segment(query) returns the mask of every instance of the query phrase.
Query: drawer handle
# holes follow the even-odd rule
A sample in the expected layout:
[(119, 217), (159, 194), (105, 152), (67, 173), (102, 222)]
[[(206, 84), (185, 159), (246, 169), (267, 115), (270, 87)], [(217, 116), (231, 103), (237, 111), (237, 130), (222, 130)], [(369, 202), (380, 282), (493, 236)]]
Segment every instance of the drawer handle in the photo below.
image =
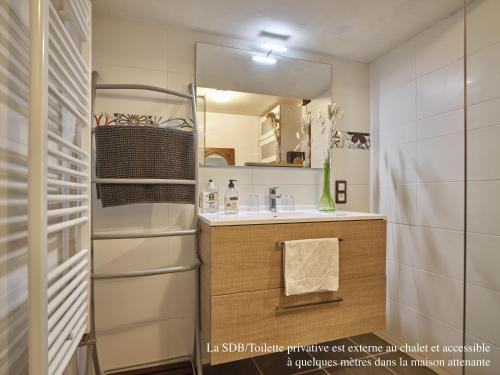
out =
[(320, 306), (339, 303), (343, 301), (343, 297), (339, 297), (334, 299), (330, 300), (308, 303), (297, 305), (277, 305), (276, 310), (277, 314), (290, 312), (303, 310), (315, 307)]
[[(276, 242), (276, 250), (280, 250), (278, 251), (284, 250), (285, 241), (278, 241), (280, 242)], [(342, 242), (343, 242), (343, 238), (338, 238), (339, 243)]]

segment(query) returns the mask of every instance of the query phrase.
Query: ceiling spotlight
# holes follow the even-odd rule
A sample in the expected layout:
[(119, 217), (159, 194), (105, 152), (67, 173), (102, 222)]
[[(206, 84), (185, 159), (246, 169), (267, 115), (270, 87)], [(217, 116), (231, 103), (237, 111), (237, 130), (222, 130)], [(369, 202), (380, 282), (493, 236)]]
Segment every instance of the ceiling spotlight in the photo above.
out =
[(268, 56), (255, 55), (253, 56), (252, 57), (253, 61), (259, 63), (271, 65), (276, 63), (277, 61), (276, 59)]
[(208, 91), (207, 94), (209, 98), (216, 102), (220, 103), (224, 103), (229, 101), (233, 95), (232, 91), (228, 91), (222, 90), (215, 89)]
[(286, 52), (287, 50), (287, 48), (285, 46), (281, 45), (277, 45), (269, 43), (264, 43), (260, 46), (265, 50), (277, 52), (281, 52), (279, 53)]

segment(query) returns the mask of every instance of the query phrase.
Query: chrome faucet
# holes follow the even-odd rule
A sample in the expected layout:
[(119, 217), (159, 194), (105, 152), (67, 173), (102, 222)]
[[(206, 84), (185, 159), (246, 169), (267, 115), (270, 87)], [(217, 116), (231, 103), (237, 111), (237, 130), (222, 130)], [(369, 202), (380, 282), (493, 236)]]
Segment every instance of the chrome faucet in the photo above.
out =
[(272, 212), (277, 212), (277, 199), (282, 197), (278, 190), (280, 188), (276, 187), (271, 187), (269, 190), (269, 210)]

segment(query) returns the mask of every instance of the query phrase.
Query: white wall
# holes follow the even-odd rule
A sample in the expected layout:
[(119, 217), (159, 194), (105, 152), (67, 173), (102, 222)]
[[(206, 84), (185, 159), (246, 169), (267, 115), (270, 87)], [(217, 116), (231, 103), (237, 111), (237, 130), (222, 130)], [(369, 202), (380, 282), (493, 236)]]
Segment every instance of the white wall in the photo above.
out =
[(231, 114), (224, 113), (206, 112), (206, 122), (205, 145), (207, 147), (235, 148), (235, 165), (239, 166), (243, 166), (245, 162), (258, 162), (259, 150), (258, 146), (259, 136), (260, 116), (254, 116)]
[[(371, 93), (371, 124), (373, 143), (371, 172), (372, 192), (372, 210), (388, 215), (388, 249), (387, 258), (388, 296), (386, 333), (392, 340), (413, 343), (458, 345), (462, 344), (463, 292), (464, 169), (464, 115), (463, 12), (458, 12), (392, 50), (370, 65)], [(460, 358), (461, 354), (429, 353), (430, 358)], [(460, 373), (460, 368), (449, 368), (452, 373)]]
[[(179, 274), (139, 280), (115, 281), (102, 282), (96, 289), (99, 351), (105, 370), (190, 353), (192, 345), (191, 338), (194, 280), (190, 274)], [(195, 61), (195, 41), (210, 42), (229, 46), (250, 47), (249, 43), (224, 37), (171, 28), (137, 20), (131, 22), (93, 15), (93, 66), (101, 75), (100, 82), (144, 83), (185, 91), (188, 83), (194, 81)], [(96, 271), (115, 271), (190, 262), (193, 256), (193, 242), (189, 239), (174, 238), (122, 241), (102, 241), (96, 247)], [(223, 188), (228, 176), (235, 177), (244, 200), (251, 191), (259, 192), (263, 203), (269, 186), (277, 184), (286, 192), (295, 194), (297, 204), (317, 204), (321, 191), (321, 170), (306, 170), (237, 168), (233, 169), (201, 168), (200, 183), (204, 186), (209, 178), (215, 178), (219, 187)], [(333, 64), (333, 93), (335, 100), (347, 111), (342, 127), (359, 130), (368, 129), (369, 117), (368, 65), (320, 55), (290, 51), (290, 55)], [(157, 204), (101, 209), (99, 201), (94, 201), (95, 228), (148, 229), (152, 227), (177, 227), (189, 224), (189, 216), (180, 205)], [(139, 113), (166, 116), (190, 116), (189, 107), (154, 94), (120, 93), (99, 94), (96, 104), (96, 111)], [(348, 179), (349, 204), (338, 206), (358, 210), (369, 210), (369, 152), (351, 151), (340, 153), (334, 164), (333, 179)]]
[[(467, 8), (467, 41), (468, 45), (467, 66), (467, 115), (468, 143), (467, 156), (468, 160), (467, 199), (468, 203), (467, 222), (466, 330), (468, 343), (479, 342), (492, 346), (492, 352), (485, 356), (493, 361), (490, 369), (467, 369), (465, 374), (497, 374), (500, 368), (500, 332), (498, 321), (500, 310), (500, 275), (497, 268), (500, 263), (500, 153), (498, 145), (500, 144), (500, 25), (497, 21), (500, 13), (500, 2), (496, 0), (473, 1)], [(467, 358), (481, 357), (467, 354)]]

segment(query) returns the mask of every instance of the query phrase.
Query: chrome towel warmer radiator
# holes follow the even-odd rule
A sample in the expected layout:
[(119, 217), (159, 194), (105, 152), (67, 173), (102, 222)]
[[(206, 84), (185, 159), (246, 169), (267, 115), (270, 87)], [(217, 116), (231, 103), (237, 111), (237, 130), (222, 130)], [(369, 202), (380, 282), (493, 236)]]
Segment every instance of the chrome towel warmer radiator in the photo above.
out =
[[(189, 94), (182, 93), (159, 87), (137, 84), (97, 84), (98, 74), (95, 70), (92, 74), (92, 114), (94, 109), (97, 90), (141, 90), (157, 92), (190, 100), (192, 109), (193, 118), (195, 150), (195, 180), (160, 179), (96, 178), (92, 181), (93, 185), (98, 184), (189, 184), (195, 186), (194, 207), (194, 216), (195, 227), (178, 230), (165, 230), (150, 232), (131, 232), (127, 233), (95, 232), (92, 218), (91, 222), (91, 270), (92, 274), (91, 291), (91, 322), (92, 342), (94, 346), (94, 367), (97, 374), (101, 374), (97, 351), (97, 341), (95, 337), (95, 321), (94, 284), (95, 280), (141, 277), (191, 271), (196, 271), (195, 291), (194, 344), (192, 356), (177, 357), (170, 359), (181, 361), (186, 360), (190, 361), (197, 375), (203, 375), (202, 362), (200, 328), (200, 298), (199, 294), (200, 274), (200, 263), (198, 240), (198, 226), (197, 222), (198, 208), (197, 200), (199, 195), (198, 178), (198, 134), (195, 86), (189, 83)], [(193, 264), (133, 271), (122, 273), (108, 273), (98, 274), (94, 273), (94, 240), (104, 240), (138, 238), (170, 237), (173, 236), (195, 236), (196, 258)], [(92, 160), (92, 169), (94, 170), (94, 160)]]

